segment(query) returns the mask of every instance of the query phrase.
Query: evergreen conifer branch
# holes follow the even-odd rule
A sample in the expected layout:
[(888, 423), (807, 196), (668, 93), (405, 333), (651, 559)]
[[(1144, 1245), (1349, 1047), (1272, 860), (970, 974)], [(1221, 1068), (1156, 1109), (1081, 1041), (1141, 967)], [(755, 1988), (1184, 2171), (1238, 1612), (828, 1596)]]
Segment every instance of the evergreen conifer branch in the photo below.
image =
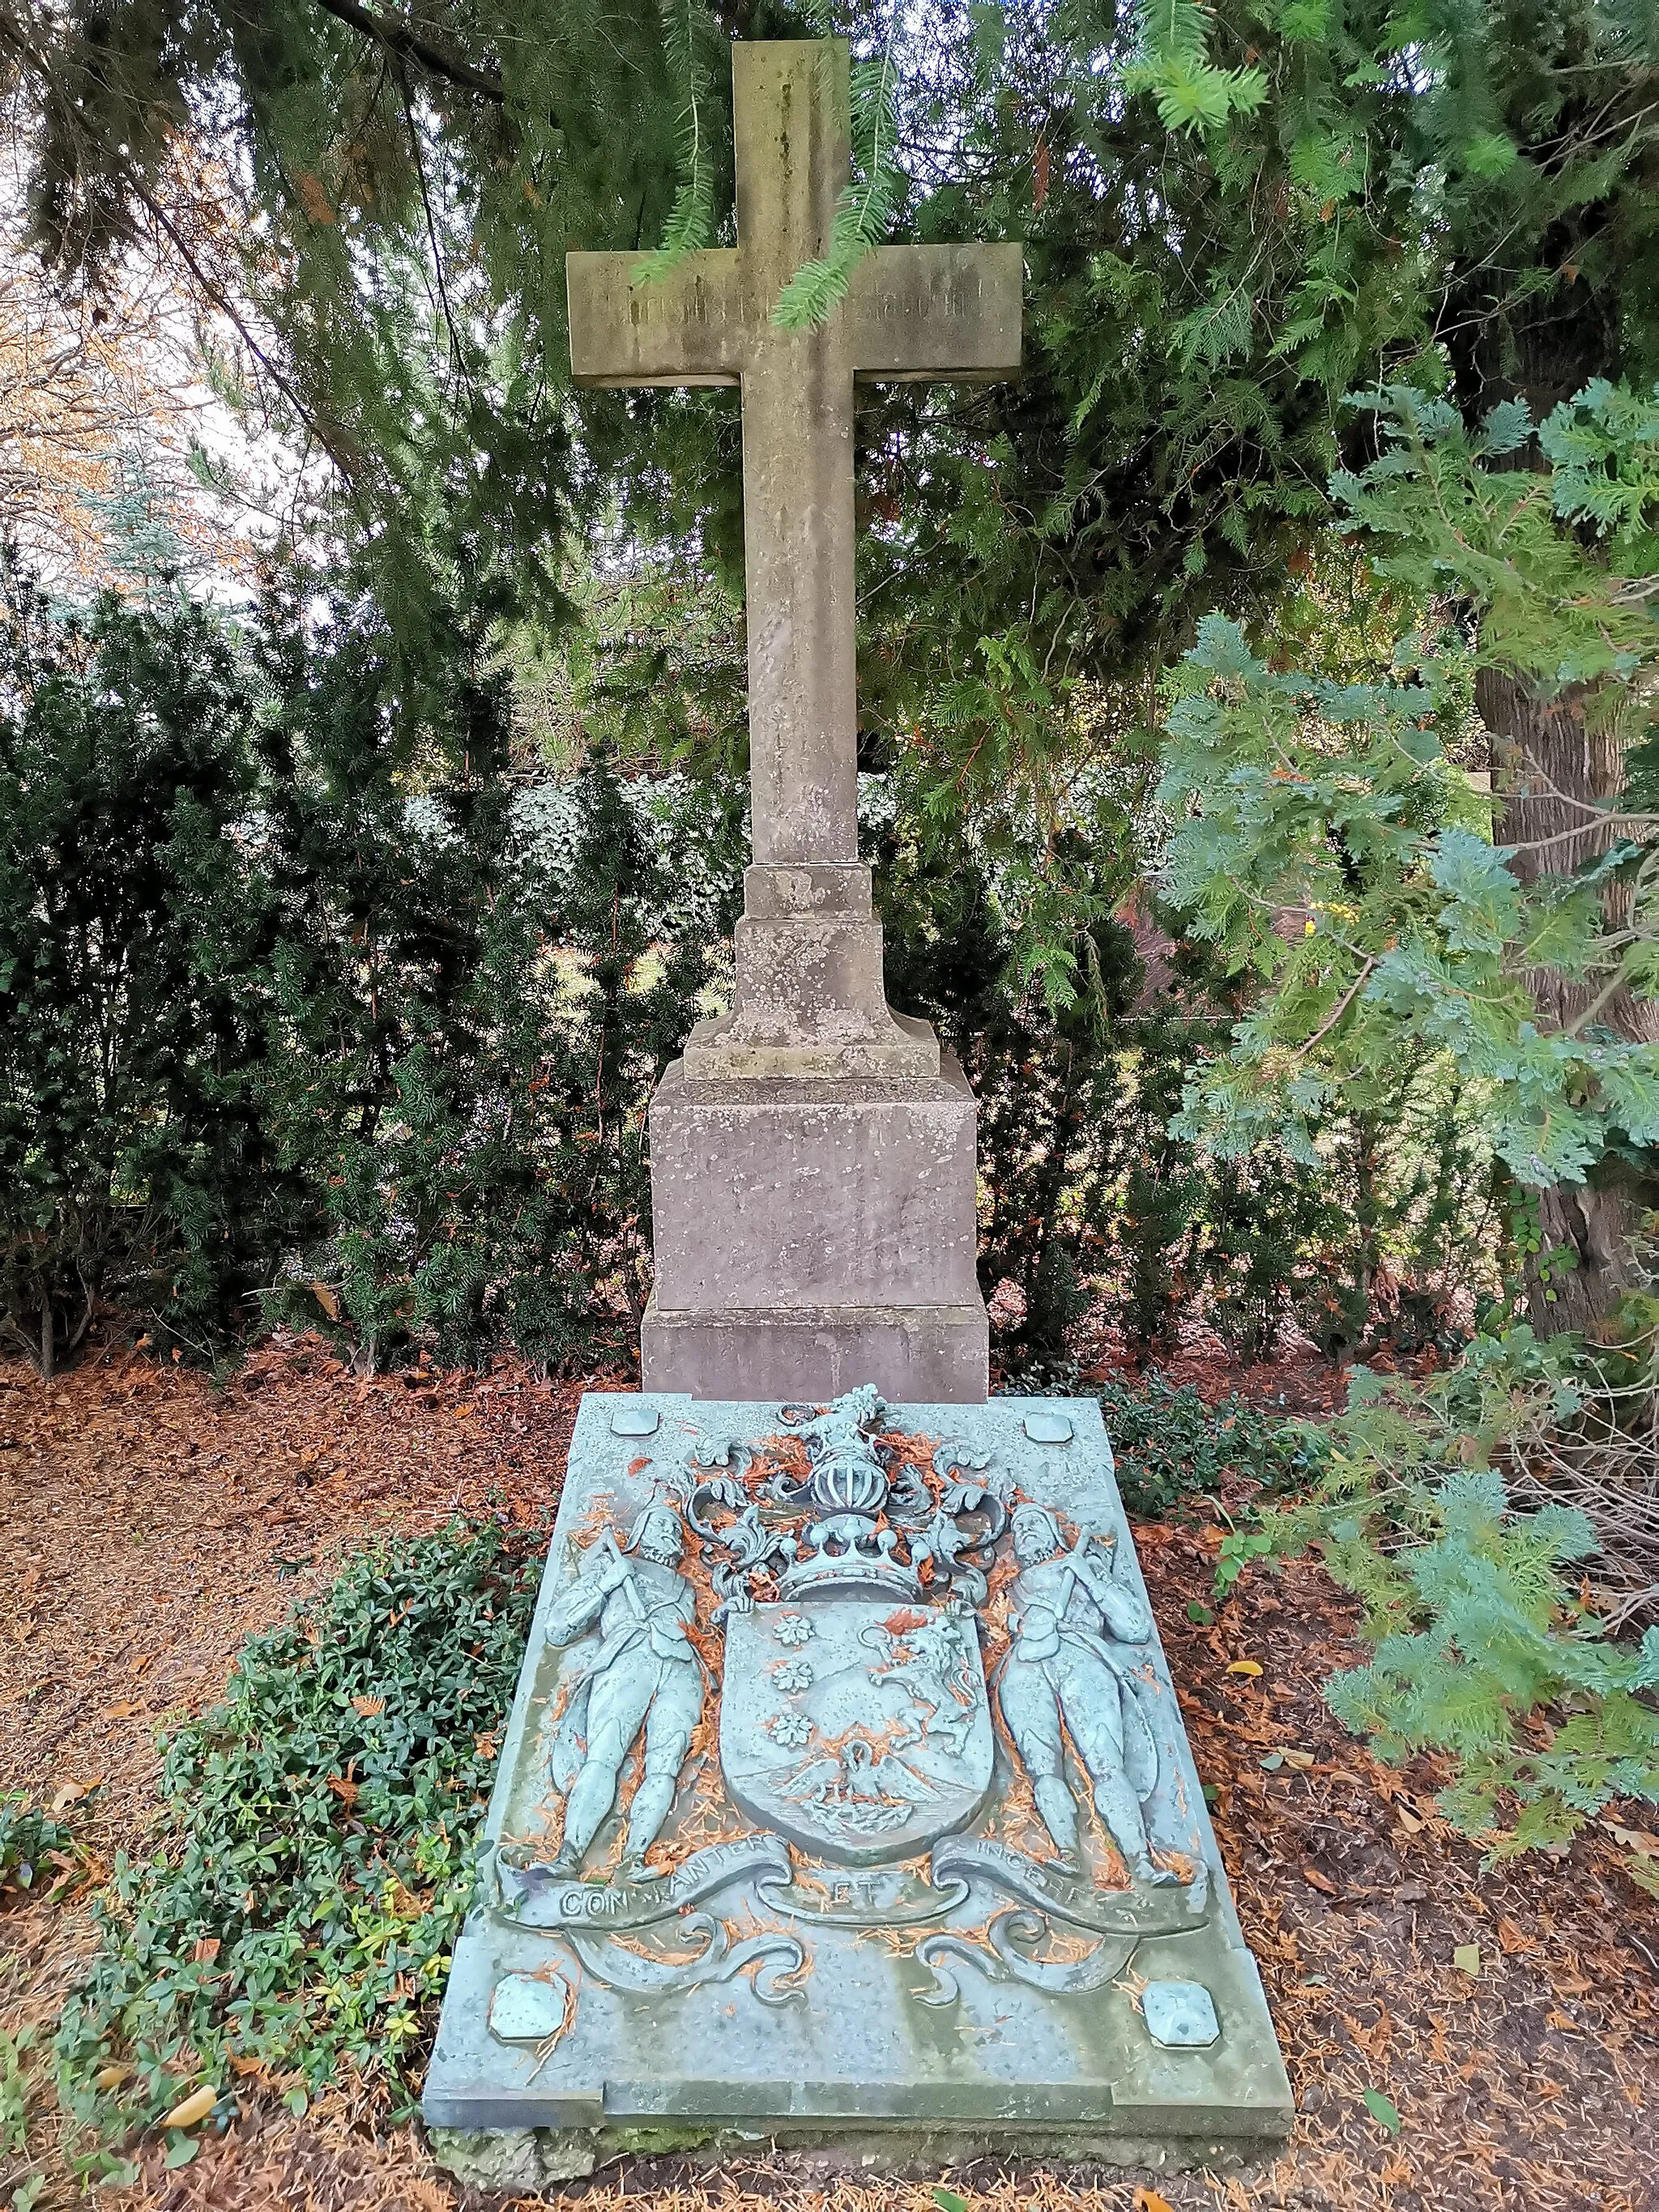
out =
[(1154, 98), (1161, 123), (1170, 131), (1206, 130), (1223, 125), (1232, 113), (1249, 114), (1263, 105), (1268, 83), (1263, 71), (1252, 66), (1228, 69), (1215, 65), (1209, 59), (1210, 17), (1194, 0), (1141, 0), (1137, 10), (1137, 58), (1121, 73), (1127, 92), (1150, 91)]
[[(1591, 1486), (1569, 1480), (1587, 1450), (1638, 1447), (1633, 1393), (1565, 1338), (1543, 1341), (1522, 1327), (1476, 1340), (1458, 1367), (1422, 1388), (1356, 1370), (1346, 1411), (1330, 1425), (1328, 1469), (1308, 1498), (1266, 1514), (1261, 1536), (1275, 1557), (1293, 1557), (1317, 1540), (1333, 1579), (1363, 1600), (1372, 1660), (1333, 1676), (1326, 1697), (1339, 1719), (1390, 1761), (1427, 1749), (1452, 1753), (1459, 1769), (1437, 1808), (1454, 1828), (1484, 1843), (1492, 1860), (1565, 1840), (1620, 1797), (1659, 1803), (1659, 1625), (1634, 1639), (1615, 1640), (1614, 1632), (1632, 1609), (1651, 1610), (1651, 1587), (1635, 1607), (1610, 1601), (1606, 1547), (1629, 1540), (1607, 1511)], [(1650, 1335), (1638, 1387), (1652, 1391)], [(1634, 1859), (1626, 1870), (1645, 1888), (1654, 1884)]]
[(705, 112), (710, 88), (708, 73), (700, 54), (697, 33), (701, 0), (659, 0), (670, 71), (684, 92), (678, 124), (680, 180), (659, 246), (640, 268), (636, 281), (646, 283), (659, 282), (689, 254), (708, 245), (714, 227), (714, 176), (712, 155), (705, 131)]
[(851, 139), (855, 175), (839, 197), (826, 254), (798, 270), (785, 286), (774, 309), (773, 320), (779, 328), (799, 331), (820, 325), (847, 293), (860, 262), (886, 234), (901, 179), (891, 159), (897, 131), (896, 107), (896, 71), (892, 53), (896, 0), (878, 61), (855, 64), (851, 72)]
[[(1332, 496), (1371, 537), (1373, 565), (1426, 608), (1449, 591), (1480, 610), (1476, 641), (1399, 638), (1383, 681), (1341, 684), (1267, 666), (1227, 617), (1208, 615), (1182, 664), (1167, 720), (1161, 797), (1176, 814), (1167, 878), (1194, 933), (1265, 988), (1234, 1030), (1233, 1050), (1194, 1073), (1176, 1127), (1236, 1157), (1271, 1134), (1310, 1158), (1312, 1120), (1344, 1085), (1376, 1078), (1405, 1042), (1449, 1056), (1464, 1081), (1484, 1087), (1494, 1151), (1529, 1188), (1581, 1182), (1610, 1147), (1659, 1144), (1659, 1044), (1604, 1027), (1605, 1008), (1618, 996), (1651, 1003), (1659, 978), (1659, 812), (1627, 801), (1576, 803), (1567, 828), (1528, 848), (1541, 873), (1521, 866), (1522, 847), (1494, 843), (1490, 811), (1446, 748), (1478, 667), (1495, 665), (1562, 684), (1599, 685), (1595, 712), (1620, 712), (1632, 732), (1650, 723), (1659, 634), (1650, 611), (1621, 604), (1617, 568), (1650, 556), (1659, 409), (1607, 386), (1558, 408), (1547, 427), (1550, 446), (1571, 461), (1561, 476), (1500, 465), (1533, 435), (1525, 406), (1510, 402), (1471, 433), (1451, 405), (1399, 386), (1383, 396), (1384, 452), (1361, 476), (1334, 477)], [(1572, 979), (1583, 1010), (1544, 1018), (1528, 979), (1546, 967)], [(1550, 850), (1589, 836), (1600, 849), (1571, 867)], [(1607, 550), (1587, 548), (1576, 525), (1599, 513)], [(1540, 768), (1526, 766), (1529, 788), (1553, 789)], [(1304, 919), (1294, 939), (1274, 925), (1290, 914)]]
[(413, 62), (427, 71), (498, 106), (504, 104), (504, 86), (498, 72), (475, 65), (452, 43), (426, 26), (418, 26), (399, 16), (365, 8), (356, 0), (317, 0), (317, 4), (331, 15), (368, 37), (399, 62)]

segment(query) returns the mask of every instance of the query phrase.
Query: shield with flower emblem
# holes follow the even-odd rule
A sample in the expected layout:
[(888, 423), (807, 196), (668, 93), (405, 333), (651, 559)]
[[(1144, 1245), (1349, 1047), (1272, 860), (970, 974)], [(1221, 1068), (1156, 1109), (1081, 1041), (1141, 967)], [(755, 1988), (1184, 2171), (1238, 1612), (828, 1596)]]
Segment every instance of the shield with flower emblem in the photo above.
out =
[(722, 1770), (731, 1796), (750, 1816), (782, 1833), (814, 1856), (857, 1867), (903, 1860), (969, 1823), (991, 1787), (995, 1748), (975, 1622), (965, 1607), (837, 1596), (755, 1606), (727, 1619), (720, 1738)]

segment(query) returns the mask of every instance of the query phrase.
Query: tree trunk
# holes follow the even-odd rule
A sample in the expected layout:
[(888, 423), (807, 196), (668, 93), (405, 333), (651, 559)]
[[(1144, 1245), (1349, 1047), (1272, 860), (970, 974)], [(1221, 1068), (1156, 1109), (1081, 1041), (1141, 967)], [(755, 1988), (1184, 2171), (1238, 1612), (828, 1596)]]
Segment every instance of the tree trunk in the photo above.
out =
[[(1516, 848), (1512, 865), (1517, 878), (1530, 884), (1544, 874), (1570, 875), (1613, 842), (1614, 832), (1584, 806), (1617, 801), (1624, 787), (1623, 748), (1616, 732), (1588, 727), (1583, 696), (1571, 692), (1547, 702), (1524, 684), (1495, 671), (1483, 669), (1476, 678), (1476, 704), (1492, 740), (1494, 767), (1510, 787), (1496, 829), (1498, 843)], [(1594, 1168), (1588, 1181), (1537, 1192), (1542, 1259), (1562, 1249), (1576, 1255), (1576, 1267), (1540, 1281), (1536, 1260), (1528, 1261), (1528, 1301), (1535, 1324), (1553, 1332), (1568, 1329), (1593, 1334), (1623, 1295), (1643, 1279), (1633, 1246), (1641, 1216), (1656, 1196), (1628, 1164), (1609, 1155)], [(1541, 1031), (1553, 1033), (1582, 1017), (1594, 995), (1553, 969), (1540, 969), (1528, 978)], [(1632, 1042), (1659, 1041), (1659, 1008), (1621, 988), (1597, 1014), (1598, 1022)]]

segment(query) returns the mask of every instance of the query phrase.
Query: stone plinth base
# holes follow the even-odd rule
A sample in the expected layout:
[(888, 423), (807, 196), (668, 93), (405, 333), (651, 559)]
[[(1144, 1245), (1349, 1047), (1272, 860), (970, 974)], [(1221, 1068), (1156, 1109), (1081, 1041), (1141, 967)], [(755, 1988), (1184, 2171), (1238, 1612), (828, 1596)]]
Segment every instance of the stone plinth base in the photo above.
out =
[(1209, 2173), (1248, 2171), (1278, 2148), (1278, 2137), (1255, 2142), (1213, 2136), (1145, 2137), (1036, 2125), (997, 2129), (965, 2123), (929, 2129), (872, 2120), (855, 2128), (659, 2125), (510, 2130), (428, 2129), (428, 2144), (436, 2163), (471, 2189), (484, 2191), (544, 2191), (558, 2196), (563, 2185), (623, 2158), (682, 2157), (700, 2167), (780, 2153), (789, 2157), (793, 2181), (867, 2183), (872, 2174), (933, 2183), (953, 2169), (988, 2159), (1017, 2159), (1170, 2173), (1199, 2168)]
[(989, 1329), (975, 1275), (976, 1106), (958, 1065), (945, 1053), (937, 1077), (696, 1080), (676, 1062), (660, 1082), (650, 1111), (655, 1291), (642, 1332), (642, 1378), (648, 1389), (715, 1398), (824, 1399), (867, 1380), (894, 1399), (976, 1403), (987, 1395)]
[(708, 1314), (664, 1310), (653, 1297), (641, 1326), (641, 1372), (652, 1389), (672, 1387), (698, 1399), (732, 1399), (757, 1384), (781, 1400), (827, 1401), (872, 1377), (886, 1395), (957, 1403), (982, 1402), (988, 1388), (988, 1320), (982, 1302), (957, 1306), (803, 1308), (785, 1314), (760, 1310)]

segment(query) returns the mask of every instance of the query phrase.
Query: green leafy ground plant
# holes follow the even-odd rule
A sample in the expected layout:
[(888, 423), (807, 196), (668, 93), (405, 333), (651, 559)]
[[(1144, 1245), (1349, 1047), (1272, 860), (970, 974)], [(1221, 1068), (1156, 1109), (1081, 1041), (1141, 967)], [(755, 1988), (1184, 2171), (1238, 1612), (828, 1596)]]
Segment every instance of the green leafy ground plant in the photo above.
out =
[[(294, 2111), (346, 2070), (388, 2093), (395, 2111), (411, 2108), (422, 2038), (472, 1891), (472, 1840), (492, 1778), (495, 1735), (510, 1698), (527, 1631), (547, 1535), (489, 1521), (363, 1552), (286, 1623), (245, 1644), (223, 1701), (166, 1742), (161, 1832), (149, 1859), (121, 1859), (95, 1911), (100, 1943), (88, 1976), (67, 2001), (55, 2046), (60, 2101), (106, 2148), (87, 2154), (89, 2172), (112, 2171), (116, 2150), (203, 2087), (218, 2090), (216, 2118), (228, 2119), (240, 2084), (254, 2079), (282, 2091)], [(182, 2164), (192, 2138), (173, 2130), (168, 2155)]]
[(1111, 1380), (1098, 1393), (1115, 1455), (1120, 1486), (1129, 1510), (1139, 1517), (1162, 1517), (1192, 1497), (1218, 1493), (1229, 1470), (1272, 1493), (1305, 1483), (1323, 1464), (1323, 1432), (1318, 1426), (1265, 1413), (1234, 1393), (1212, 1407), (1192, 1384), (1175, 1386), (1154, 1372), (1138, 1382)]
[[(1326, 1693), (1336, 1716), (1391, 1762), (1425, 1750), (1452, 1753), (1460, 1771), (1437, 1802), (1454, 1827), (1484, 1844), (1492, 1860), (1565, 1841), (1620, 1797), (1659, 1803), (1659, 1625), (1627, 1641), (1609, 1636), (1592, 1581), (1599, 1532), (1587, 1514), (1549, 1498), (1518, 1510), (1515, 1489), (1528, 1480), (1528, 1439), (1583, 1420), (1585, 1395), (1571, 1344), (1517, 1328), (1504, 1337), (1476, 1339), (1459, 1367), (1422, 1390), (1358, 1370), (1346, 1413), (1331, 1425), (1328, 1471), (1310, 1497), (1262, 1516), (1261, 1549), (1285, 1558), (1318, 1542), (1334, 1579), (1361, 1598), (1374, 1658), (1333, 1677)], [(1632, 1859), (1632, 1877), (1652, 1887), (1650, 1863)]]
[(72, 1871), (74, 1837), (69, 1826), (33, 1804), (28, 1795), (11, 1792), (0, 1797), (0, 1904), (13, 1896), (38, 1888), (42, 1879), (55, 1871), (62, 1878)]

